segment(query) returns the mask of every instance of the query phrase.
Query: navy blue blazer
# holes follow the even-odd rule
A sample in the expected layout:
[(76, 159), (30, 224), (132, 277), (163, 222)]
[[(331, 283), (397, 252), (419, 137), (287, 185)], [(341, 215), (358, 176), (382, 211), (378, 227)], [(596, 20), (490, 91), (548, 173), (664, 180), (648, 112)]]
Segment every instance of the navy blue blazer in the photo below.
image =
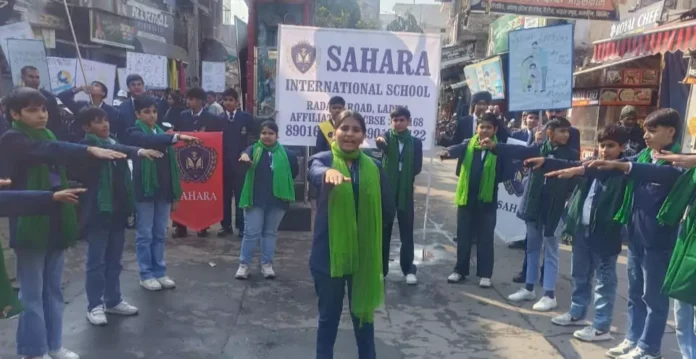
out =
[(330, 145), (328, 141), (326, 139), (323, 133), (319, 129), (317, 136), (315, 146), (315, 153), (317, 153), (325, 151), (330, 151)]
[(0, 191), (0, 217), (23, 216), (30, 216), (49, 215), (58, 203), (53, 201), (53, 192), (49, 191), (20, 191), (10, 190), (8, 191)]
[[(110, 132), (117, 138), (121, 138), (124, 136), (126, 128), (119, 118), (117, 110), (113, 107), (104, 102), (103, 101), (99, 107), (106, 112), (110, 125)], [(68, 109), (76, 115), (84, 108), (92, 106), (90, 102), (86, 101), (74, 101), (75, 93), (71, 88), (58, 94), (58, 97)], [(71, 129), (71, 136), (74, 136), (73, 141), (77, 142), (84, 137), (84, 132), (79, 125)]]
[(48, 121), (46, 127), (54, 133), (58, 140), (65, 141), (69, 141), (69, 129), (67, 125), (63, 123), (60, 110), (57, 103), (56, 97), (49, 91), (43, 90), (45, 89), (40, 89), (41, 94), (46, 98), (46, 109), (48, 113)]
[[(278, 207), (287, 210), (289, 207), (289, 202), (283, 201), (277, 198), (273, 194), (273, 182), (272, 157), (270, 151), (264, 151), (261, 156), (259, 163), (256, 168), (254, 180), (253, 207)], [(295, 152), (284, 146), (290, 166), (292, 179), (296, 178), (299, 173), (299, 165)], [(249, 146), (244, 152), (251, 158), (253, 158), (253, 146)], [(246, 165), (250, 167), (247, 163)]]
[[(134, 126), (135, 122), (137, 118), (132, 98), (128, 98), (119, 105), (117, 109), (119, 121), (123, 125), (127, 132), (130, 127)], [(164, 113), (160, 114), (160, 112), (162, 105), (162, 100), (152, 97), (158, 108), (158, 120), (165, 115)], [(120, 140), (124, 140), (121, 137)]]
[[(413, 170), (411, 182), (415, 182), (415, 177), (422, 172), (422, 168), (423, 158), (422, 141), (415, 137), (411, 136), (413, 143)], [(377, 143), (377, 147), (382, 151), (382, 159), (384, 160), (387, 154), (386, 152), (388, 148), (389, 144), (390, 138), (387, 131), (381, 135), (386, 139), (385, 143)], [(414, 192), (411, 191), (411, 198)], [(396, 192), (392, 194), (396, 196)]]
[(142, 159), (137, 156), (133, 158), (133, 187), (135, 200), (141, 202), (162, 201), (173, 202), (179, 199), (173, 197), (173, 191), (171, 177), (171, 167), (168, 153), (174, 140), (174, 134), (156, 134), (158, 135), (147, 134), (138, 127), (132, 127), (127, 130), (127, 135), (124, 144), (137, 147), (156, 150), (166, 154), (161, 158), (154, 160), (159, 180), (159, 187), (153, 196), (145, 196), (142, 187), (142, 176), (141, 163)]
[[(2, 172), (0, 178), (11, 178), (12, 182), (10, 189), (17, 190), (26, 190), (29, 168), (38, 164), (46, 164), (50, 166), (59, 165), (68, 165), (92, 160), (87, 150), (87, 146), (58, 141), (42, 141), (32, 140), (22, 133), (12, 129), (6, 132), (0, 139), (0, 153), (4, 154), (0, 160)], [(52, 206), (49, 211), (50, 223), (49, 239), (57, 242), (61, 234), (60, 227), (60, 206)], [(17, 217), (10, 217), (9, 221), (10, 227), (10, 246), (15, 249), (16, 241), (16, 235)]]
[(510, 137), (518, 140), (523, 141), (528, 144), (530, 144), (534, 139), (534, 134), (530, 133), (531, 132), (527, 129), (518, 129), (520, 130), (513, 131), (510, 135)]
[[(327, 170), (331, 168), (333, 159), (332, 153), (328, 151), (324, 151), (316, 154), (310, 158), (309, 163), (308, 179), (310, 183), (317, 191), (317, 210), (315, 220), (315, 224), (312, 247), (309, 261), (310, 269), (330, 275), (329, 224), (328, 203), (331, 186), (324, 186), (324, 176)], [(382, 169), (379, 161), (374, 160), (380, 169), (380, 183), (382, 206), (382, 218), (385, 225), (391, 225), (390, 219), (393, 219), (396, 212), (394, 197), (390, 190), (387, 177)], [(355, 188), (359, 182), (359, 174), (357, 171), (352, 174), (352, 183)]]
[(250, 137), (253, 135), (258, 135), (258, 129), (251, 115), (239, 109), (235, 111), (233, 116), (226, 111), (219, 115), (218, 120), (206, 128), (207, 132), (223, 132), (223, 165), (225, 173), (232, 173), (239, 172), (244, 173), (245, 168), (238, 160), (240, 155), (250, 144)]
[[(569, 130), (569, 135), (568, 146), (580, 154), (581, 150), (580, 141), (580, 133), (578, 129), (572, 126)], [(525, 141), (528, 145), (533, 143), (535, 139), (533, 133), (530, 134), (530, 131), (527, 129), (522, 129), (514, 131), (510, 134), (510, 137), (521, 141)]]
[(169, 122), (174, 126), (174, 130), (181, 132), (186, 132), (203, 131), (209, 128), (214, 128), (219, 127), (218, 121), (219, 121), (217, 117), (204, 109), (201, 112), (200, 116), (194, 116), (192, 110), (186, 109), (181, 112), (176, 122)]

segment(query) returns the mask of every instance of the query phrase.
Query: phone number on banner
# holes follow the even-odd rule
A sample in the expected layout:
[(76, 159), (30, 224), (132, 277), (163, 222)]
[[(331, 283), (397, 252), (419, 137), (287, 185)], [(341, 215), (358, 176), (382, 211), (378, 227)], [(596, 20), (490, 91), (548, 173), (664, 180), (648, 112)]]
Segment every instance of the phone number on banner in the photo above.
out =
[[(285, 136), (292, 137), (316, 137), (321, 133), (318, 125), (287, 124), (285, 130)], [(367, 140), (373, 140), (382, 135), (385, 131), (384, 129), (372, 127), (368, 127), (366, 133)], [(426, 131), (421, 129), (411, 129), (411, 135), (425, 142), (426, 137)]]

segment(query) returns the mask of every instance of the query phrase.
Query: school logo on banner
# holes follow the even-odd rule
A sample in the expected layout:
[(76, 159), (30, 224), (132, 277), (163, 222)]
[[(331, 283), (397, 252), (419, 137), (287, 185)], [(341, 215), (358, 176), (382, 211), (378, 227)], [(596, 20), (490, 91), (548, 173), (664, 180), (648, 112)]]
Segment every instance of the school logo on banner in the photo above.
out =
[(529, 170), (530, 169), (523, 167), (516, 169), (513, 179), (504, 182), (505, 188), (508, 194), (520, 197), (523, 195), (524, 189), (524, 185), (522, 181), (528, 174)]
[(200, 138), (201, 144), (186, 144), (178, 143), (175, 147), (176, 162), (181, 180), (182, 194), (176, 210), (172, 214), (172, 220), (196, 231), (202, 230), (221, 221), (223, 214), (223, 198), (222, 191), (223, 187), (222, 166), (223, 155), (222, 144), (222, 132), (197, 132), (193, 133), (185, 133)]
[(317, 57), (317, 53), (316, 48), (305, 41), (301, 41), (290, 48), (291, 61), (294, 65), (297, 70), (304, 74), (310, 70), (315, 63)]
[(214, 171), (217, 167), (218, 159), (217, 151), (212, 148), (197, 144), (190, 144), (176, 149), (178, 164), (181, 176), (181, 180), (185, 182), (204, 183), (208, 181), (212, 176)]

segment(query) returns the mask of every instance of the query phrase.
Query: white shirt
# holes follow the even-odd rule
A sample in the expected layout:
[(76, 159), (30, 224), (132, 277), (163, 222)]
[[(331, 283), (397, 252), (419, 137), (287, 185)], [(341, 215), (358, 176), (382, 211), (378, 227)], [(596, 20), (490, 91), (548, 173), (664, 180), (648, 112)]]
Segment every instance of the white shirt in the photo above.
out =
[(598, 184), (597, 180), (593, 180), (587, 196), (584, 202), (583, 206), (582, 219), (581, 223), (586, 226), (590, 226), (591, 213), (594, 195), (595, 195), (596, 187)]
[(403, 143), (397, 139), (398, 143), (399, 153), (399, 171), (401, 171), (403, 166), (403, 159), (402, 154), (404, 146), (404, 143)]
[(204, 110), (204, 108), (201, 108), (198, 113), (194, 114), (192, 109), (191, 112), (194, 117), (198, 116), (199, 118)]
[(478, 118), (475, 113), (473, 115), (472, 113), (473, 120), (472, 127), (472, 134), (474, 134), (475, 135), (477, 131), (477, 120)]

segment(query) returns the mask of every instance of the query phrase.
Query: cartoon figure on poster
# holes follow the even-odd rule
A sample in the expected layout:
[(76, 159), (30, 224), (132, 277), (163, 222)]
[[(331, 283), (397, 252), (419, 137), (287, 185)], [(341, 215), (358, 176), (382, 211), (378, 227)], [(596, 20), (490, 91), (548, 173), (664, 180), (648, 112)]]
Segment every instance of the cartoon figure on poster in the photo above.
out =
[(546, 91), (546, 77), (548, 69), (548, 52), (544, 49), (540, 47), (537, 41), (534, 41), (531, 45), (531, 53), (522, 61), (520, 70), (526, 80), (523, 83), (524, 87), (521, 91), (525, 92), (532, 92), (537, 93)]
[(484, 85), (486, 90), (490, 93), (494, 99), (504, 98), (504, 88), (502, 78), (500, 74), (501, 70), (500, 66), (498, 61), (494, 62), (488, 63), (482, 65)]

